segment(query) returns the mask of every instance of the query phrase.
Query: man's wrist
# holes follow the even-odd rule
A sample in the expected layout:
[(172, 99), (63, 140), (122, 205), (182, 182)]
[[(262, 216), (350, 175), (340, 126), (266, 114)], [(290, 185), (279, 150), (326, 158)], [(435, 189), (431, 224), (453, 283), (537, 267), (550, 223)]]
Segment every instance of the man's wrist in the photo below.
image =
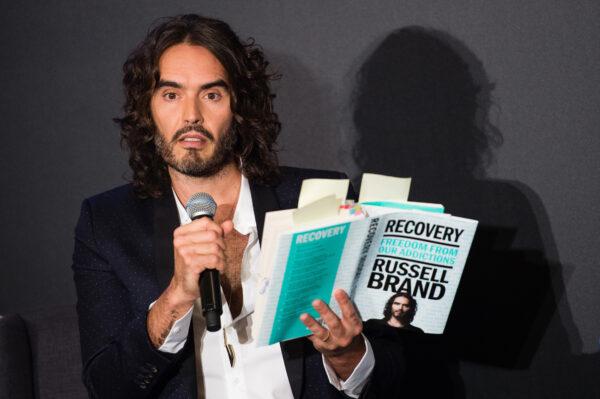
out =
[(165, 290), (159, 299), (169, 310), (174, 310), (178, 312), (184, 311), (184, 313), (188, 311), (190, 307), (192, 307), (194, 302), (196, 298), (188, 294), (176, 284), (174, 280), (171, 280), (170, 284)]
[(363, 357), (366, 351), (366, 346), (362, 334), (355, 337), (351, 345), (341, 352), (335, 352), (324, 354), (327, 361), (331, 366), (339, 377), (343, 380), (347, 379), (351, 375), (353, 370)]
[(193, 300), (183, 294), (171, 283), (154, 304), (148, 313), (147, 322), (148, 335), (154, 347), (158, 349), (162, 345), (169, 334), (172, 327), (175, 322), (188, 312), (193, 305)]
[(351, 398), (358, 398), (361, 394), (367, 383), (373, 371), (375, 364), (375, 360), (372, 348), (368, 339), (362, 334), (365, 346), (365, 353), (347, 378), (341, 378), (336, 372), (327, 358), (323, 354), (323, 365), (329, 381), (338, 391), (343, 391), (345, 395)]

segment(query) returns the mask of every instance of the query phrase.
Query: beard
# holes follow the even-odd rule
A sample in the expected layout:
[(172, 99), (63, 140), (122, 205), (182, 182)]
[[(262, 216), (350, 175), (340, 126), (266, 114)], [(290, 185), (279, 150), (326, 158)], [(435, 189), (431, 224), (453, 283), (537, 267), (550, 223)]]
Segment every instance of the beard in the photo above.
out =
[(410, 311), (402, 312), (404, 311), (396, 311), (398, 312), (393, 312), (392, 316), (403, 325), (409, 324), (412, 320), (411, 318)]
[[(220, 172), (224, 167), (232, 161), (233, 157), (234, 134), (232, 125), (225, 131), (217, 141), (212, 133), (200, 125), (189, 125), (177, 131), (169, 143), (161, 133), (157, 132), (154, 137), (154, 142), (157, 152), (162, 158), (168, 166), (185, 175), (193, 177), (208, 177), (213, 176)], [(207, 158), (203, 158), (197, 149), (187, 149), (185, 154), (179, 160), (175, 155), (173, 149), (180, 137), (184, 134), (191, 131), (195, 131), (204, 135), (207, 141), (215, 143), (214, 149), (212, 155)]]

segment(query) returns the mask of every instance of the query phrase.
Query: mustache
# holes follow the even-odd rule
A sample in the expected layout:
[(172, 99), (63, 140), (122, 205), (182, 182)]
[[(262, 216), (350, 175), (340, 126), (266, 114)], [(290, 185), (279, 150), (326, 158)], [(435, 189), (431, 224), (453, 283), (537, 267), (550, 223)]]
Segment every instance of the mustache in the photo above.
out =
[(189, 125), (182, 128), (176, 131), (171, 141), (173, 143), (179, 140), (181, 136), (189, 132), (194, 131), (202, 134), (210, 141), (214, 141), (214, 135), (209, 131), (201, 125), (197, 124)]

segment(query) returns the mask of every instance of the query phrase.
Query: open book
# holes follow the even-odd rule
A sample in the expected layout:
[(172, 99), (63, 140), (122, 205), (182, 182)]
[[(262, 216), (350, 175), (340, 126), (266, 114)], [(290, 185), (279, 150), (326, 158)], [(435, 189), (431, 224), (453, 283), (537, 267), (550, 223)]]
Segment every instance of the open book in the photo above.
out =
[[(258, 345), (267, 345), (311, 334), (298, 317), (304, 312), (319, 318), (311, 304), (314, 299), (322, 299), (339, 315), (339, 308), (332, 295), (334, 288), (344, 289), (352, 298), (363, 320), (383, 317), (383, 310), (391, 296), (404, 291), (416, 301), (419, 307), (410, 324), (428, 333), (441, 334), (444, 329), (477, 225), (477, 221), (444, 214), (443, 205), (408, 202), (385, 196), (379, 200), (361, 191), (361, 199), (369, 199), (354, 206), (341, 206), (340, 187), (338, 182), (337, 192), (312, 202), (296, 210), (286, 210), (266, 213), (260, 263), (260, 278), (254, 314), (253, 333)], [(321, 190), (312, 190), (327, 194), (327, 181)]]

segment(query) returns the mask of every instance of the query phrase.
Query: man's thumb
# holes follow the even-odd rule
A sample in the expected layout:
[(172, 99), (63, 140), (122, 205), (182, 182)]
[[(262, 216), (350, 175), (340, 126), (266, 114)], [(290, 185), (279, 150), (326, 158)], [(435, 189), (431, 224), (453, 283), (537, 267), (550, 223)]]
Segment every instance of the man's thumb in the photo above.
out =
[(223, 228), (224, 235), (228, 235), (233, 229), (234, 228), (233, 223), (231, 220), (227, 220), (221, 224), (222, 230)]

